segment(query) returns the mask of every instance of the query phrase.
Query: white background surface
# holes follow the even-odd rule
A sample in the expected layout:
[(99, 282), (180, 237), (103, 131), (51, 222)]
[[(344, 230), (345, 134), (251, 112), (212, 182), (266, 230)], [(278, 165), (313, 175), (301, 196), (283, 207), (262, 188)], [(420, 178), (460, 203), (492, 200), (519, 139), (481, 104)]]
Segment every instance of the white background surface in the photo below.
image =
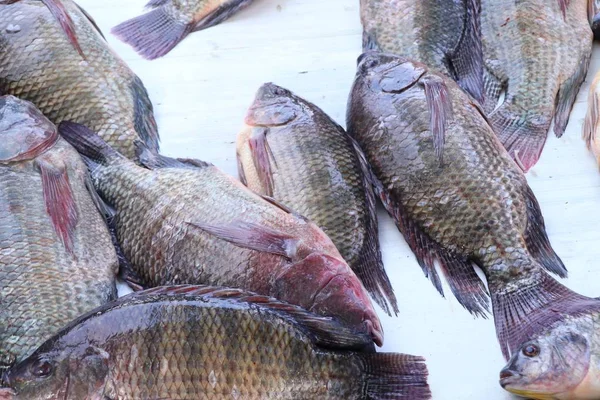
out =
[[(255, 92), (262, 83), (271, 81), (288, 88), (322, 108), (340, 124), (345, 125), (346, 102), (355, 71), (356, 60), (361, 48), (361, 31), (358, 0), (259, 0), (221, 25), (192, 35), (167, 56), (152, 62), (144, 60), (109, 33), (111, 27), (142, 12), (146, 0), (78, 0), (80, 4), (94, 17), (113, 47), (142, 79), (154, 104), (161, 137), (161, 147), (164, 154), (197, 158), (214, 163), (226, 172), (237, 176), (235, 157), (235, 139)], [(380, 210), (380, 230), (386, 268), (396, 291), (401, 312), (398, 318), (390, 318), (381, 313), (386, 335), (384, 351), (402, 352), (425, 356), (428, 363), (433, 398), (437, 400), (504, 400), (512, 398), (498, 386), (498, 373), (505, 364), (496, 341), (492, 320), (474, 320), (449, 294), (447, 300), (440, 297), (422, 273), (413, 255), (387, 214)], [(588, 296), (600, 296), (598, 256), (600, 252), (600, 174), (593, 158), (587, 151), (581, 137), (581, 128), (585, 114), (587, 94), (593, 76), (600, 66), (600, 54), (595, 52), (588, 78), (580, 93), (566, 133), (562, 139), (549, 138), (541, 160), (527, 177), (541, 205), (551, 242), (570, 272), (568, 286)]]

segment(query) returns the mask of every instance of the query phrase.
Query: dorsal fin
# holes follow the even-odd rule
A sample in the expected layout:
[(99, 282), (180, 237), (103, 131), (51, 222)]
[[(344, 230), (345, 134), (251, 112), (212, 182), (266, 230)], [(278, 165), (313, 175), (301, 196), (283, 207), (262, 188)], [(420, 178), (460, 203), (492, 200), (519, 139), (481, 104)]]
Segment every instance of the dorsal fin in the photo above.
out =
[(246, 304), (251, 307), (259, 310), (276, 314), (280, 317), (290, 320), (314, 340), (317, 345), (330, 349), (374, 351), (373, 342), (369, 335), (358, 333), (351, 329), (346, 327), (330, 318), (318, 316), (297, 306), (282, 302), (273, 298), (237, 289), (207, 286), (195, 286), (183, 285), (179, 286), (154, 288), (129, 295), (124, 299), (141, 298), (159, 296), (198, 299), (203, 301), (220, 300), (227, 303)]

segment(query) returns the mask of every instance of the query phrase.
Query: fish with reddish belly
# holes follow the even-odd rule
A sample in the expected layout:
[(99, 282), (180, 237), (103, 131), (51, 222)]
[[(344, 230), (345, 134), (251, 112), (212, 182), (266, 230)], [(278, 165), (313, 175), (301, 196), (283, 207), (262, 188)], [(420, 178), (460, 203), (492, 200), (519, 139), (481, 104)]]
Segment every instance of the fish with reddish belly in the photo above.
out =
[(342, 128), (317, 107), (281, 87), (268, 83), (260, 88), (246, 118), (247, 127), (238, 135), (237, 155), (240, 177), (249, 188), (260, 194), (272, 197), (304, 216), (319, 226), (332, 240), (341, 254), (380, 306), (389, 314), (388, 302), (397, 314), (398, 308), (391, 284), (383, 266), (379, 244), (375, 196), (367, 176), (369, 172), (362, 152)]
[(202, 30), (218, 24), (225, 20), (242, 8), (250, 4), (254, 0), (151, 0), (146, 7), (154, 9), (143, 15), (124, 22), (113, 28), (112, 32), (124, 42), (129, 44), (141, 55), (147, 59), (155, 59), (166, 55), (190, 33)]
[(0, 369), (23, 359), (66, 324), (80, 315), (115, 298), (117, 293), (115, 284), (118, 261), (108, 228), (94, 202), (95, 193), (91, 187), (86, 166), (73, 148), (59, 137), (55, 126), (30, 103), (11, 96), (2, 96), (0, 100)]
[[(485, 99), (484, 107), (495, 131), (507, 151), (526, 172), (538, 161), (546, 140), (552, 121), (554, 121), (554, 132), (559, 138), (564, 132), (579, 89), (585, 78), (592, 53), (592, 34), (588, 18), (588, 0), (482, 0), (481, 28), (483, 40), (485, 69), (484, 73)], [(504, 91), (505, 98), (502, 104), (497, 105)]]
[(486, 289), (472, 267), (479, 266), (487, 277), (498, 338), (503, 354), (507, 357), (524, 342), (544, 328), (576, 311), (597, 307), (599, 302), (574, 293), (554, 280), (545, 270), (565, 277), (566, 269), (550, 245), (539, 205), (522, 172), (498, 141), (479, 106), (450, 79), (432, 72), (425, 65), (392, 55), (377, 53), (368, 53), (362, 56), (350, 98), (348, 114), (348, 132), (359, 142), (379, 181), (375, 184), (381, 200), (403, 234), (425, 272), (441, 292), (441, 285), (435, 266), (437, 260), (457, 299), (473, 314), (484, 315), (488, 305)]
[(141, 81), (111, 49), (90, 16), (71, 0), (0, 0), (0, 94), (10, 94), (32, 102), (55, 124), (65, 120), (85, 124), (99, 133), (104, 140), (130, 159), (135, 156), (134, 141), (141, 140), (154, 151), (158, 151), (158, 134), (152, 106), (145, 88)]
[(369, 335), (359, 335), (330, 319), (317, 316), (298, 307), (256, 294), (228, 288), (183, 286), (160, 288), (130, 295), (79, 318), (43, 345), (29, 358), (6, 373), (3, 380), (13, 389), (0, 389), (0, 398), (17, 400), (37, 398), (84, 399), (307, 399), (351, 400), (394, 399), (426, 400), (431, 398), (427, 380), (427, 368), (422, 357), (391, 353), (375, 353)]
[(59, 131), (88, 161), (93, 181), (101, 196), (116, 213), (113, 218), (117, 236), (125, 257), (129, 260), (142, 286), (158, 286), (174, 284), (207, 284), (243, 288), (297, 305), (319, 314), (338, 318), (345, 323), (369, 333), (378, 345), (383, 341), (382, 329), (367, 293), (360, 281), (344, 261), (330, 239), (315, 225), (264, 199), (213, 166), (199, 161), (180, 161), (163, 157), (140, 147), (139, 160), (144, 167), (138, 166), (113, 150), (94, 133), (77, 124), (62, 123)]
[(360, 0), (363, 30), (363, 51), (374, 50), (402, 55), (423, 63), (436, 71), (444, 73), (457, 81), (461, 87), (479, 101), (483, 102), (483, 57), (480, 24), (481, 0)]

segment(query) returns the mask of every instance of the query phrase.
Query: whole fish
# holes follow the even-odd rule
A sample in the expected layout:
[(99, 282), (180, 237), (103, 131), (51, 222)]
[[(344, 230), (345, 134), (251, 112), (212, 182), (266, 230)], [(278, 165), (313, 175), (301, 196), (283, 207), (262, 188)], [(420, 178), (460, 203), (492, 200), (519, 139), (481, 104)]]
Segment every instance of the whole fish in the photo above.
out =
[(140, 16), (124, 22), (113, 28), (112, 33), (124, 42), (130, 45), (144, 58), (152, 60), (163, 56), (167, 54), (191, 33), (217, 25), (227, 19), (241, 9), (249, 5), (254, 0), (151, 0), (146, 7), (153, 10)]
[(87, 13), (71, 0), (0, 0), (0, 94), (10, 94), (31, 101), (55, 124), (66, 120), (84, 124), (95, 130), (111, 145), (131, 159), (135, 156), (134, 141), (141, 139), (154, 151), (158, 151), (158, 134), (152, 106), (142, 82), (110, 48), (92, 19)]
[(117, 257), (107, 226), (95, 204), (87, 169), (77, 152), (65, 141), (58, 136), (56, 127), (30, 103), (10, 96), (2, 96), (0, 100), (0, 369), (24, 358), (66, 324), (78, 316), (115, 298), (116, 294), (115, 282), (118, 265)]
[(599, 365), (600, 347), (600, 305), (597, 301), (595, 306), (588, 307), (588, 311), (575, 307), (568, 316), (535, 336), (521, 346), (500, 374), (500, 384), (507, 390), (515, 394), (532, 399), (600, 399), (600, 369)]
[[(551, 123), (554, 119), (554, 132), (559, 138), (564, 133), (570, 113), (580, 87), (586, 77), (592, 50), (592, 34), (588, 18), (588, 0), (482, 0), (482, 29), (485, 65), (484, 77), (485, 91), (485, 109), (500, 140), (509, 153), (526, 172), (539, 160)], [(498, 105), (503, 93), (504, 101)]]
[(479, 102), (483, 102), (483, 57), (480, 22), (481, 0), (360, 0), (361, 18), (363, 29), (363, 51), (374, 50), (402, 55), (423, 63), (434, 69), (451, 77)]
[(375, 196), (368, 178), (369, 171), (362, 152), (342, 128), (327, 116), (321, 109), (280, 87), (268, 82), (260, 88), (246, 118), (246, 126), (239, 135), (237, 149), (239, 173), (243, 183), (259, 194), (272, 197), (314, 222), (330, 237), (342, 255), (380, 306), (389, 314), (388, 302), (397, 314), (398, 308), (391, 284), (383, 266), (379, 244)]
[(139, 148), (140, 167), (119, 154), (88, 129), (77, 124), (62, 123), (59, 132), (87, 159), (93, 181), (101, 196), (114, 211), (113, 223), (123, 254), (131, 263), (133, 280), (150, 287), (177, 284), (206, 284), (243, 288), (297, 305), (319, 314), (334, 317), (371, 334), (378, 345), (384, 340), (381, 324), (362, 284), (343, 259), (331, 241), (317, 226), (279, 206), (274, 201), (270, 203), (212, 165), (198, 161), (180, 161), (160, 156), (143, 147)]
[[(565, 277), (566, 269), (550, 245), (539, 205), (522, 172), (498, 141), (478, 104), (470, 98), (451, 80), (430, 70), (423, 64), (389, 54), (367, 53), (361, 59), (349, 102), (348, 132), (359, 142), (379, 181), (375, 186), (382, 201), (406, 239), (421, 266), (441, 293), (442, 288), (434, 265), (437, 260), (459, 302), (475, 315), (484, 315), (488, 302), (486, 289), (473, 268), (478, 265), (487, 277), (499, 342), (506, 357), (531, 334), (558, 318), (559, 311), (589, 300), (574, 293), (551, 278), (544, 269)], [(545, 317), (532, 324), (537, 314)]]
[(5, 374), (3, 379), (14, 391), (14, 397), (4, 388), (4, 398), (23, 399), (39, 398), (82, 399), (239, 399), (427, 399), (431, 397), (427, 382), (427, 369), (423, 358), (393, 353), (374, 353), (370, 337), (358, 335), (328, 318), (323, 318), (274, 299), (234, 289), (209, 287), (184, 286), (160, 288), (127, 296), (81, 317), (44, 344), (30, 357)]

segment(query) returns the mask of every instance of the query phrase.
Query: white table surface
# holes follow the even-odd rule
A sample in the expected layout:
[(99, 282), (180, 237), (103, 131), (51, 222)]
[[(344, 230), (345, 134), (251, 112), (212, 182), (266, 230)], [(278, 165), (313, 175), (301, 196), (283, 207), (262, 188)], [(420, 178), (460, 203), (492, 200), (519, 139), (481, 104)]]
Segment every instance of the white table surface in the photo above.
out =
[[(142, 12), (146, 0), (78, 0), (80, 4), (94, 17), (113, 47), (142, 79), (154, 104), (161, 137), (161, 148), (165, 155), (192, 157), (211, 162), (236, 177), (235, 140), (255, 92), (262, 83), (272, 81), (291, 90), (322, 108), (340, 124), (345, 125), (346, 102), (355, 71), (356, 59), (361, 49), (361, 31), (358, 0), (259, 0), (221, 25), (191, 35), (166, 57), (152, 62), (144, 60), (109, 33), (111, 27)], [(396, 292), (401, 312), (397, 319), (380, 313), (386, 334), (383, 351), (402, 352), (425, 356), (428, 363), (433, 398), (437, 400), (496, 400), (513, 398), (498, 386), (498, 374), (504, 363), (496, 339), (492, 320), (474, 319), (454, 300), (446, 285), (447, 299), (443, 299), (423, 275), (411, 251), (387, 214), (380, 209), (380, 231), (385, 265)], [(561, 140), (550, 136), (540, 162), (526, 175), (541, 205), (551, 242), (571, 273), (565, 284), (585, 295), (600, 296), (599, 264), (600, 246), (600, 175), (594, 159), (586, 150), (581, 134), (588, 90), (593, 76), (600, 68), (600, 55), (596, 47), (589, 75), (581, 90), (566, 132)]]

